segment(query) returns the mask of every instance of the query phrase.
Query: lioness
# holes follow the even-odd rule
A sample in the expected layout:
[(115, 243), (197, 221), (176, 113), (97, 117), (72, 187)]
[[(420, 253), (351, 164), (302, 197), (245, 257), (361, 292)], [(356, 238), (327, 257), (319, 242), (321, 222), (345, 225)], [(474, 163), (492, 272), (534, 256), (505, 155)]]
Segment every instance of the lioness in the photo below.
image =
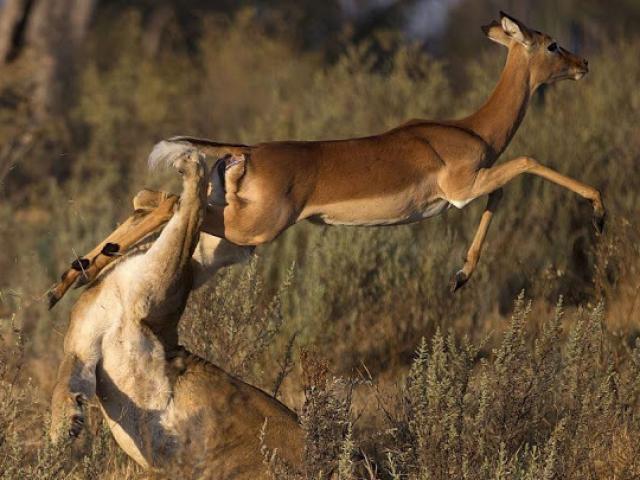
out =
[(51, 437), (56, 440), (63, 436), (77, 437), (83, 427), (87, 401), (96, 395), (105, 418), (117, 442), (136, 462), (145, 467), (161, 467), (179, 456), (206, 466), (207, 476), (218, 479), (253, 479), (266, 477), (261, 449), (263, 445), (293, 467), (300, 462), (303, 441), (301, 428), (294, 413), (274, 398), (187, 351), (178, 345), (177, 326), (191, 289), (223, 266), (242, 261), (250, 255), (249, 250), (199, 232), (207, 200), (207, 177), (203, 160), (194, 150), (180, 157), (174, 165), (183, 176), (183, 191), (172, 218), (154, 242), (150, 241), (128, 253), (103, 272), (83, 293), (73, 308), (69, 327), (64, 340), (64, 358), (60, 367), (52, 401)]

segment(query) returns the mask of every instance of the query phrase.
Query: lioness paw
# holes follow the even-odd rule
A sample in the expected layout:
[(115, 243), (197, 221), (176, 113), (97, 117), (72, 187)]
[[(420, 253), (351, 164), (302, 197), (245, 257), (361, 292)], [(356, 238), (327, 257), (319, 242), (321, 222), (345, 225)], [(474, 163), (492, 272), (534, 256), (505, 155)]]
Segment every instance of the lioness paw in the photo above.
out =
[(83, 393), (77, 393), (72, 395), (73, 403), (70, 409), (69, 416), (69, 420), (70, 424), (68, 430), (69, 437), (73, 438), (77, 438), (83, 430), (85, 422), (84, 406), (86, 405), (87, 399)]
[(204, 155), (203, 155), (195, 149), (191, 149), (174, 161), (174, 167), (178, 172), (186, 177), (203, 176), (205, 171), (204, 162)]

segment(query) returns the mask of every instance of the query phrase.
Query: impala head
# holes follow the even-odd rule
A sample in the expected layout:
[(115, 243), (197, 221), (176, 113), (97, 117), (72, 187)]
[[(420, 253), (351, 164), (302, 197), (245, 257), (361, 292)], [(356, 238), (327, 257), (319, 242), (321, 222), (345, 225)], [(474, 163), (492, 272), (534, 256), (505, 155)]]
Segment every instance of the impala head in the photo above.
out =
[(518, 49), (525, 55), (530, 67), (532, 84), (539, 85), (565, 79), (580, 80), (588, 71), (588, 61), (576, 55), (563, 48), (549, 35), (530, 29), (521, 22), (500, 11), (501, 20), (482, 27), (483, 31), (488, 38), (507, 47), (509, 50)]

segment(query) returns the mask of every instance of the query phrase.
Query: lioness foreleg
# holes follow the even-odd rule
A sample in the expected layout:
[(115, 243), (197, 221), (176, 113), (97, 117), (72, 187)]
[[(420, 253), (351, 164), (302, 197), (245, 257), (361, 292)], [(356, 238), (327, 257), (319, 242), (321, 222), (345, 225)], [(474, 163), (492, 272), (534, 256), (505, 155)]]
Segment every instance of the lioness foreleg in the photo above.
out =
[(55, 442), (67, 437), (74, 438), (78, 437), (85, 425), (85, 410), (87, 402), (95, 395), (96, 380), (95, 375), (95, 365), (91, 365), (81, 361), (75, 354), (67, 353), (59, 369), (57, 381), (54, 388), (51, 406), (52, 415), (50, 429), (50, 437)]

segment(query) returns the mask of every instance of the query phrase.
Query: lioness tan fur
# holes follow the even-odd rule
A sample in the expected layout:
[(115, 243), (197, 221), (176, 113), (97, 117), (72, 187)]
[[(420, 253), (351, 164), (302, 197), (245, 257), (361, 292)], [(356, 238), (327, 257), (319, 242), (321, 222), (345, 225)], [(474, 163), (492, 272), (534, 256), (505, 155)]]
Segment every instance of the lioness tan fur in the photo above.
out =
[(55, 441), (64, 436), (78, 436), (84, 424), (86, 404), (94, 395), (117, 442), (127, 454), (143, 467), (161, 467), (179, 458), (205, 465), (206, 477), (218, 479), (253, 479), (265, 477), (262, 445), (292, 466), (298, 464), (301, 455), (302, 433), (295, 414), (274, 398), (187, 351), (178, 345), (177, 326), (191, 289), (223, 266), (242, 261), (250, 255), (249, 250), (199, 232), (206, 203), (206, 179), (204, 163), (195, 151), (177, 160), (175, 165), (183, 175), (183, 192), (171, 219), (152, 245), (129, 253), (106, 269), (82, 295), (73, 308), (69, 327), (64, 340), (64, 355), (53, 394), (51, 436)]

